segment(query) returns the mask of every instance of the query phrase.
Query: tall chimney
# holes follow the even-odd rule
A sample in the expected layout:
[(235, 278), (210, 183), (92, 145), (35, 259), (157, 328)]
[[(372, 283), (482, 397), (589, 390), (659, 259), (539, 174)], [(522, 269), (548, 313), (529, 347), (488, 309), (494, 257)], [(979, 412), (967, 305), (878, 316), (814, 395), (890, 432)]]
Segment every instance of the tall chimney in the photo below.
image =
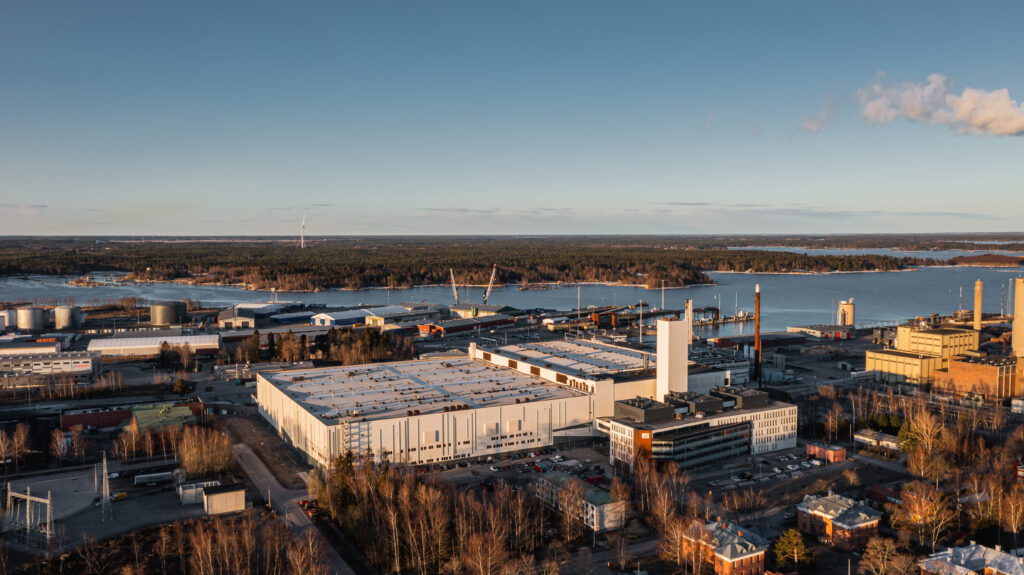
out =
[(1012, 343), (1014, 354), (1017, 358), (1024, 358), (1024, 278), (1016, 278), (1014, 282), (1014, 310), (1012, 334)]
[(693, 342), (693, 303), (692, 299), (686, 299), (686, 310), (687, 332), (688, 342), (691, 343)]
[(974, 330), (979, 331), (982, 329), (982, 318), (983, 286), (983, 281), (979, 279), (975, 282), (974, 297), (974, 304), (973, 327)]
[(759, 389), (761, 386), (761, 352), (760, 329), (760, 301), (761, 301), (759, 284), (755, 284), (755, 325), (754, 329), (755, 343), (755, 379), (757, 380)]

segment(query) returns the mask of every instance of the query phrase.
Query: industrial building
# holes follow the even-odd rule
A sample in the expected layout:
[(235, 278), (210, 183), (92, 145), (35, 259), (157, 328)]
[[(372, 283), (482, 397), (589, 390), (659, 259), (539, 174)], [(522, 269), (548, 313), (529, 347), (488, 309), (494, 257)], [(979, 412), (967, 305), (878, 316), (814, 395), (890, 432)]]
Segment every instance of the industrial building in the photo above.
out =
[(684, 538), (692, 544), (698, 545), (704, 555), (704, 560), (711, 565), (714, 575), (763, 575), (765, 571), (765, 555), (770, 546), (770, 542), (756, 533), (733, 522), (717, 520), (706, 524), (701, 532), (684, 534)]
[(243, 308), (232, 307), (220, 311), (218, 315), (218, 326), (222, 329), (239, 329), (254, 328), (256, 320), (251, 310)]
[(953, 328), (935, 328), (905, 325), (897, 327), (895, 340), (896, 348), (866, 352), (866, 371), (878, 371), (883, 381), (896, 384), (931, 385), (937, 370), (948, 369), (949, 363), (953, 357), (977, 350), (979, 345), (979, 335), (977, 331)]
[(399, 305), (400, 310), (385, 310), (381, 311), (373, 310), (367, 315), (364, 323), (369, 326), (381, 328), (386, 330), (388, 326), (395, 326), (405, 324), (411, 324), (418, 325), (429, 321), (445, 319), (449, 317), (448, 309), (440, 306), (423, 306), (411, 310)]
[(810, 535), (830, 540), (832, 546), (849, 551), (864, 547), (869, 539), (877, 535), (879, 522), (883, 514), (861, 502), (831, 492), (826, 496), (816, 496), (808, 495), (797, 505), (798, 525), (799, 530)]
[(76, 382), (90, 382), (99, 372), (101, 368), (100, 354), (93, 352), (57, 352), (55, 353), (8, 355), (0, 355), (0, 377), (23, 375), (45, 375), (49, 376), (58, 375), (71, 377)]
[(637, 398), (616, 402), (614, 416), (598, 418), (597, 430), (609, 434), (609, 463), (632, 469), (636, 457), (648, 457), (656, 461), (673, 461), (682, 468), (695, 468), (746, 454), (757, 454), (796, 447), (797, 407), (792, 405), (773, 401), (764, 393), (742, 388), (716, 388), (709, 397), (694, 393), (668, 394), (663, 402), (644, 398)]
[(581, 483), (582, 497), (578, 507), (570, 511), (589, 529), (597, 534), (624, 527), (626, 516), (626, 501), (614, 501), (609, 491), (585, 483), (573, 476), (562, 472), (551, 472), (540, 476), (535, 484), (535, 493), (548, 507), (561, 511), (563, 502), (560, 498), (560, 493), (567, 483), (576, 481)]
[(110, 356), (133, 357), (145, 357), (158, 355), (161, 347), (165, 343), (171, 347), (188, 345), (196, 355), (216, 355), (220, 348), (220, 335), (216, 334), (209, 335), (187, 335), (160, 337), (123, 337), (99, 339), (94, 339), (88, 343), (88, 351), (100, 353), (104, 357)]
[(325, 326), (340, 327), (357, 325), (366, 323), (366, 318), (371, 315), (385, 315), (393, 313), (403, 313), (408, 311), (405, 307), (397, 305), (372, 308), (363, 308), (338, 311), (324, 312), (312, 316), (311, 321), (312, 325), (317, 326)]
[(787, 327), (787, 332), (792, 333), (801, 333), (814, 338), (824, 340), (843, 340), (854, 339), (855, 333), (851, 326), (844, 325), (815, 324), (817, 325), (799, 326), (791, 326)]
[(38, 332), (45, 329), (46, 322), (46, 313), (43, 308), (35, 306), (25, 306), (17, 309), (17, 329), (30, 332)]
[(1024, 382), (1018, 376), (1018, 362), (1016, 358), (1005, 356), (980, 356), (964, 355), (951, 358), (946, 370), (935, 370), (933, 378), (933, 390), (958, 397), (970, 397), (990, 401), (1000, 401), (1024, 394)]
[(515, 317), (500, 314), (477, 318), (457, 319), (420, 324), (417, 327), (421, 337), (439, 337), (482, 330), (515, 323)]
[(502, 314), (507, 315), (516, 313), (518, 310), (509, 306), (487, 304), (466, 303), (462, 304), (457, 304), (449, 306), (451, 313), (463, 319), (490, 316)]
[(209, 515), (214, 515), (231, 513), (243, 511), (246, 506), (244, 485), (240, 484), (218, 485), (213, 485), (202, 488), (203, 498), (204, 512)]
[[(433, 463), (548, 446), (561, 439), (609, 432), (600, 419), (615, 416), (617, 400), (689, 392), (686, 322), (659, 321), (660, 365), (651, 353), (592, 341), (553, 341), (484, 348), (471, 343), (466, 357), (445, 357), (369, 365), (259, 373), (256, 380), (258, 410), (284, 437), (322, 466), (348, 450), (408, 464)], [(789, 427), (785, 429), (786, 438), (773, 438), (778, 423), (773, 412), (757, 415), (747, 442), (755, 452), (769, 451), (788, 444)], [(740, 388), (713, 387), (725, 408), (753, 413), (758, 399)], [(702, 385), (727, 381), (727, 370), (708, 370), (697, 373)], [(734, 414), (723, 414), (715, 424), (733, 423)], [(795, 443), (795, 406), (792, 410), (792, 439)]]
[(467, 357), (407, 361), (257, 375), (257, 408), (278, 432), (314, 461), (324, 466), (344, 452), (365, 453), (395, 462), (420, 464), (502, 453), (552, 445), (559, 436), (592, 435), (593, 395), (566, 385), (553, 385), (550, 381), (480, 359)]
[(40, 355), (41, 354), (54, 354), (61, 351), (63, 345), (58, 341), (9, 341), (0, 343), (0, 356)]

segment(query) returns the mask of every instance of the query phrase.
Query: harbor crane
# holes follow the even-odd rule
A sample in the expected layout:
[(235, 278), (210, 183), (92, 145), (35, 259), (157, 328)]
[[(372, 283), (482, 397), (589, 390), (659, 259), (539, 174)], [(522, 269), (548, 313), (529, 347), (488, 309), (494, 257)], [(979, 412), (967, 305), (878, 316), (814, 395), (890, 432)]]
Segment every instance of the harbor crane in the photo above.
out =
[(496, 264), (494, 264), (487, 289), (484, 294), (482, 303), (486, 304), (489, 297), (492, 291), (495, 282), (496, 276), (497, 268)]
[(453, 268), (450, 268), (450, 274), (453, 293), (454, 297), (454, 301), (455, 305), (459, 305), (459, 295), (454, 274)]

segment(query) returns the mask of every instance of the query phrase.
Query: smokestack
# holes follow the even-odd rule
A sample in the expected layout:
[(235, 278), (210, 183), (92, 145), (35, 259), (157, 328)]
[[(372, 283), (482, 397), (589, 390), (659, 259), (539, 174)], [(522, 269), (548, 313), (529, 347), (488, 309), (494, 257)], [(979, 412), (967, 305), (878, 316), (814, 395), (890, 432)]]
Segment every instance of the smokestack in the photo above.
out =
[(1014, 354), (1019, 360), (1024, 357), (1024, 278), (1016, 278), (1014, 282), (1014, 311), (1012, 333), (1012, 343)]
[(686, 311), (687, 331), (688, 340), (691, 344), (693, 341), (693, 304), (692, 299), (686, 299)]
[(982, 330), (982, 318), (983, 286), (983, 281), (979, 279), (975, 282), (974, 297), (974, 305), (973, 328), (976, 332)]
[(755, 284), (755, 325), (754, 329), (755, 343), (755, 379), (757, 380), (759, 389), (761, 386), (761, 351), (760, 328), (760, 316), (761, 318), (760, 305), (761, 298), (759, 284)]

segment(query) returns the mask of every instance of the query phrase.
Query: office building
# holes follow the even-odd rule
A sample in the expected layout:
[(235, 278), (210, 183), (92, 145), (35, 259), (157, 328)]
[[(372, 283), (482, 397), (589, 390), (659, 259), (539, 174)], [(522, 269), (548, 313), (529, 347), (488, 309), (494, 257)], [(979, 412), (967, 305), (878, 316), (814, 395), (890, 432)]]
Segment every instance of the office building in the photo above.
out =
[(830, 493), (826, 496), (816, 496), (808, 495), (797, 505), (799, 530), (808, 534), (830, 542), (832, 546), (849, 551), (864, 547), (870, 538), (877, 535), (879, 521), (882, 513), (848, 497)]

